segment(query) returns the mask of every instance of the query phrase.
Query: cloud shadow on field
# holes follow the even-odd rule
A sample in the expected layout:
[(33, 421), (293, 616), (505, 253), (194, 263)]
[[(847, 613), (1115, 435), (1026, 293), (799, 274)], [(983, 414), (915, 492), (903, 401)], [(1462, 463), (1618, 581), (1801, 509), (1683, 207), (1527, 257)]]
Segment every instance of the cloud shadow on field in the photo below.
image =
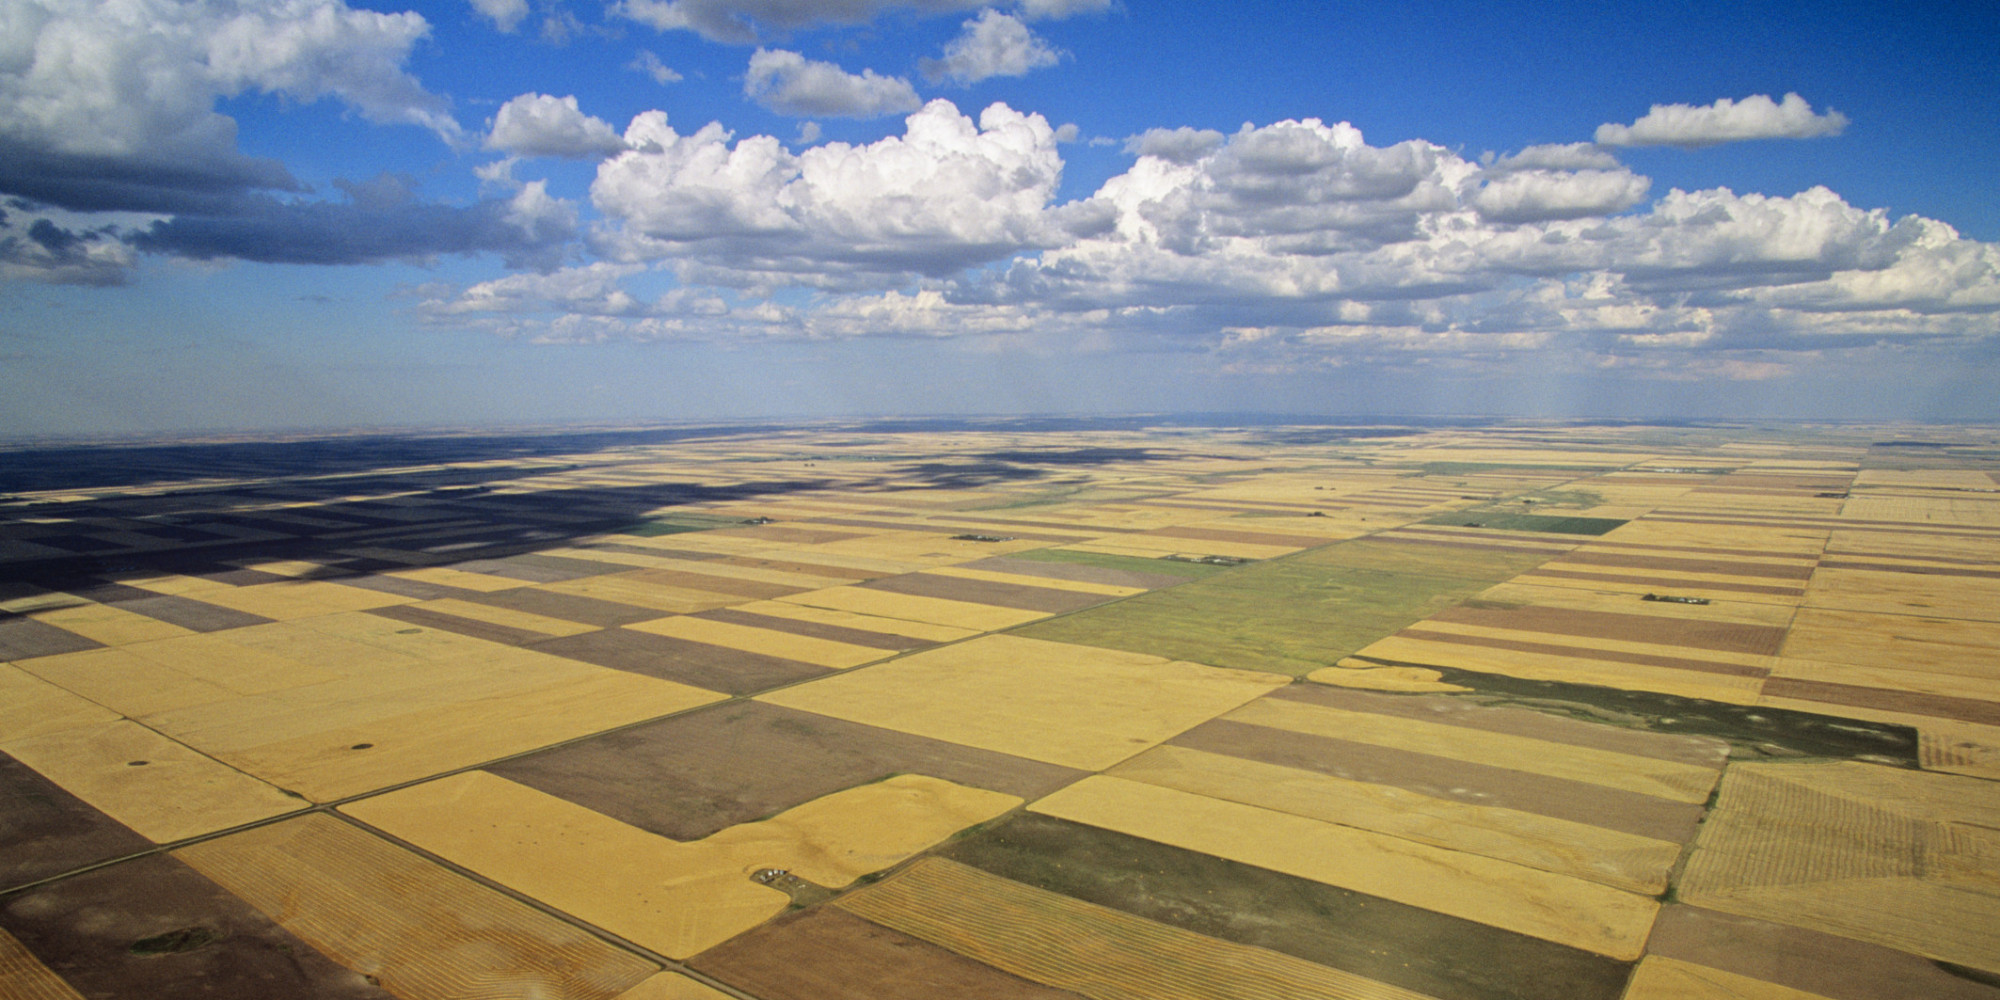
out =
[[(1058, 470), (1164, 458), (1144, 448), (1066, 448), (944, 453), (913, 462), (906, 453), (875, 461), (811, 461), (826, 445), (799, 438), (799, 455), (769, 456), (796, 427), (743, 425), (518, 435), (373, 436), (285, 441), (48, 447), (0, 453), (0, 491), (88, 491), (102, 496), (0, 497), (0, 540), (44, 550), (0, 565), (0, 578), (54, 591), (89, 590), (112, 578), (157, 573), (225, 576), (236, 582), (275, 582), (280, 577), (240, 568), (247, 561), (301, 560), (326, 566), (312, 577), (330, 579), (405, 567), (391, 553), (405, 553), (416, 563), (501, 558), (564, 546), (584, 537), (625, 531), (662, 516), (662, 508), (772, 498), (830, 488), (862, 493), (968, 488), (1063, 478)], [(593, 460), (615, 449), (736, 439), (770, 467), (770, 474), (716, 486), (695, 481), (704, 456), (689, 456), (688, 478), (649, 472), (629, 476), (636, 482), (556, 484), (551, 478), (577, 473), (617, 479), (617, 465)]]

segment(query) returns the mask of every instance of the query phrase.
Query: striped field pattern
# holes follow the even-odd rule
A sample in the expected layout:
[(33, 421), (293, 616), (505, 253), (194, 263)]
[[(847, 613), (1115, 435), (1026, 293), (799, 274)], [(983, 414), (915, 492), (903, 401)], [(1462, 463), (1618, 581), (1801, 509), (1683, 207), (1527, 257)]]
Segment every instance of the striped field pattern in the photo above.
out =
[(942, 946), (1014, 974), (1098, 1000), (1294, 1000), (1305, 996), (1333, 1000), (1424, 1000), (1422, 995), (1272, 952), (1224, 942), (1016, 883), (944, 859), (924, 859), (874, 887), (840, 898), (837, 906), (890, 928)]

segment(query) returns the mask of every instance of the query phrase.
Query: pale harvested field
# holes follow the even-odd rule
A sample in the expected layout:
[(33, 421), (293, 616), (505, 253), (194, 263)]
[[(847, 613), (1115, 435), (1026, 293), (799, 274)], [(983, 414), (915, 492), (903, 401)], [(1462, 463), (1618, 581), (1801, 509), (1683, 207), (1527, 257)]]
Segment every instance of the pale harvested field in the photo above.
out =
[(800, 547), (803, 552), (853, 556), (927, 566), (944, 565), (1041, 547), (1045, 543), (1026, 539), (996, 543), (956, 540), (944, 533), (893, 532), (864, 536), (842, 541), (821, 543)]
[[(264, 628), (286, 628), (288, 656), (207, 634), (30, 661), (37, 673), (141, 722), (152, 730), (256, 778), (322, 802), (472, 764), (617, 725), (676, 712), (723, 697), (697, 688), (422, 629), (395, 629), (396, 622), (360, 615), (384, 626), (357, 623), (328, 632), (293, 630), (290, 622)], [(395, 653), (365, 640), (384, 635), (405, 641)]]
[(1307, 818), (1114, 777), (1094, 776), (1031, 805), (1034, 812), (1101, 827), (1462, 917), (1615, 958), (1637, 959), (1658, 904), (1649, 898), (1598, 884), (1509, 863)]
[(1858, 473), (1854, 481), (1855, 488), (1870, 487), (1960, 488), (1964, 489), (1993, 490), (1996, 484), (1987, 472), (1972, 470), (1913, 470), (1867, 469)]
[(1670, 869), (1681, 852), (1679, 844), (1506, 808), (1466, 804), (1398, 788), (1173, 746), (1162, 745), (1110, 770), (1107, 775), (1357, 828), (1599, 882), (1646, 895), (1664, 891)]
[[(406, 598), (329, 583), (306, 581), (264, 584), (251, 587), (183, 589), (178, 593), (197, 597), (206, 602), (275, 620), (314, 617), (333, 613), (363, 610), (407, 602)], [(176, 593), (144, 580), (140, 586), (166, 593)]]
[(1045, 617), (1046, 613), (854, 587), (839, 587), (788, 596), (782, 602), (887, 618), (895, 618), (922, 623), (976, 631), (1000, 629)]
[(1856, 611), (1955, 618), (2000, 623), (2000, 578), (1961, 576), (1944, 577), (1903, 572), (1822, 568), (1815, 574), (1805, 602), (1808, 607)]
[(1809, 558), (1816, 556), (1827, 546), (1828, 528), (1778, 525), (1742, 525), (1707, 523), (1696, 519), (1669, 519), (1664, 515), (1633, 520), (1600, 537), (1605, 542), (1626, 545), (1660, 546), (1681, 549), (1750, 553), (1760, 557)]
[(111, 605), (92, 603), (30, 612), (27, 617), (66, 630), (106, 646), (117, 646), (194, 634), (189, 629)]
[(1078, 543), (1077, 548), (1150, 556), (1178, 555), (1200, 556), (1208, 555), (1255, 560), (1270, 559), (1297, 551), (1304, 546), (1277, 544), (1259, 544), (1251, 542), (1213, 538), (1196, 538), (1164, 533), (1119, 534), (1095, 543)]
[(1145, 655), (1015, 637), (995, 636), (910, 655), (890, 662), (759, 696), (760, 701), (1086, 770), (1100, 770), (1192, 726), (1223, 713), (1290, 680), (1280, 675), (1210, 667)]
[(31, 767), (81, 799), (154, 842), (163, 844), (291, 812), (307, 805), (271, 785), (132, 722), (121, 720), (90, 727), (1, 742), (0, 751)]
[[(1972, 495), (1943, 495), (1917, 493), (1900, 495), (1862, 495), (1851, 497), (1841, 509), (1843, 519), (1902, 522), (1923, 526), (2000, 528), (2000, 493)], [(1990, 482), (1985, 487), (1990, 490), (1994, 488)]]
[(43, 488), (0, 491), (0, 995), (362, 999), (543, 996), (619, 1000), (1206, 1000), (1212, 998), (1959, 1000), (2000, 997), (2000, 813), (2000, 438), (1985, 428), (1572, 425), (1144, 427), (1124, 421), (1033, 432), (999, 419), (930, 426), (873, 422), (429, 438), (400, 456), (398, 438), (257, 444), (268, 463), (219, 459), (239, 444), (204, 440), (168, 459), (78, 449), (85, 486), (61, 463), (1, 468)]
[(388, 575), (415, 581), (483, 592), (517, 588), (522, 581), (443, 567), (424, 567), (413, 569), (391, 571)]
[(94, 701), (81, 697), (69, 690), (8, 664), (0, 664), (0, 730), (19, 738), (27, 738), (49, 733), (113, 722), (119, 718), (119, 714)]
[(1864, 531), (1837, 528), (1832, 531), (1826, 547), (1826, 558), (1831, 559), (1871, 559), (1880, 558), (1946, 561), (1976, 569), (2000, 566), (2000, 538), (1941, 533)]
[(1972, 778), (1888, 769), (1860, 763), (1737, 765), (1725, 778), (1713, 817), (1704, 828), (1681, 886), (1681, 898), (1694, 905), (1818, 929), (1994, 973), (2000, 970), (2000, 897), (1996, 895), (1993, 859), (2000, 846), (2000, 807), (1987, 782)]
[(729, 995), (683, 975), (665, 972), (651, 977), (617, 996), (614, 1000), (732, 1000)]
[(1664, 666), (1618, 658), (1606, 658), (1587, 647), (1525, 650), (1466, 643), (1455, 636), (1447, 640), (1414, 637), (1411, 632), (1374, 643), (1356, 654), (1356, 662), (1410, 664), (1508, 676), (1528, 680), (1643, 691), (1736, 704), (1754, 704), (1761, 690), (1764, 672), (1760, 667), (1741, 673), (1726, 663), (1720, 671), (1699, 660), (1690, 660), (1687, 665)]
[(552, 1000), (612, 1000), (656, 971), (658, 967), (555, 918), (477, 884), (331, 816), (311, 815), (182, 849), (174, 855), (261, 910), (316, 949), (344, 965), (377, 978), (386, 989), (407, 1000), (452, 1000), (483, 984), (507, 983), (510, 989)]
[(960, 566), (949, 566), (927, 571), (928, 575), (953, 577), (1021, 586), (1033, 586), (1110, 597), (1121, 597), (1145, 592), (1146, 588), (1098, 583), (1082, 580), (1065, 580), (1042, 575), (1026, 575), (1021, 573), (1003, 572)]
[(810, 623), (906, 637), (927, 642), (947, 642), (979, 635), (977, 630), (922, 621), (827, 608), (796, 602), (774, 601), (737, 604), (734, 609), (765, 616), (790, 619)]
[(418, 603), (408, 607), (539, 633), (546, 636), (564, 636), (593, 631), (595, 627), (544, 615), (449, 598)]
[(632, 629), (735, 649), (771, 655), (832, 668), (848, 668), (894, 655), (893, 651), (832, 640), (687, 616), (677, 616), (631, 625)]
[(1501, 767), (1677, 801), (1698, 803), (1706, 799), (1718, 775), (1715, 767), (1564, 744), (1513, 734), (1271, 698), (1254, 701), (1222, 718), (1236, 722)]
[(785, 909), (789, 897), (748, 877), (761, 868), (783, 868), (818, 884), (837, 887), (898, 862), (968, 826), (991, 818), (1021, 802), (1017, 798), (912, 775), (851, 789), (799, 806), (762, 822), (735, 826), (687, 845), (623, 824), (583, 807), (483, 772), (467, 773), (343, 806), (343, 811), (379, 829), (669, 957), (686, 958), (761, 923)]
[(64, 980), (41, 962), (12, 935), (0, 929), (0, 995), (21, 1000), (86, 1000)]
[(1307, 996), (1341, 1000), (1423, 1000), (1422, 995), (1277, 953), (1228, 943), (1015, 883), (945, 859), (926, 859), (877, 885), (839, 900), (842, 909), (1009, 972), (1096, 1000), (1283, 1000)]
[(741, 599), (725, 593), (660, 584), (632, 573), (595, 576), (546, 584), (538, 589), (558, 594), (565, 594), (655, 611), (682, 614), (725, 606)]

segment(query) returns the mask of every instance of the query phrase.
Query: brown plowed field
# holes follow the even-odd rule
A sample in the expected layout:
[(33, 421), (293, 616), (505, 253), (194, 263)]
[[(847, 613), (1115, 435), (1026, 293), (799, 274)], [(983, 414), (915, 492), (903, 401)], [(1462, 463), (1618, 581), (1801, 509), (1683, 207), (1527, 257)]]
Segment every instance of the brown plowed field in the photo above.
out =
[(533, 647), (540, 652), (732, 694), (750, 693), (828, 673), (826, 667), (629, 629), (613, 628), (540, 642)]
[(1079, 1000), (1077, 994), (1040, 985), (832, 907), (785, 916), (694, 957), (689, 963), (695, 969), (765, 1000)]
[(656, 971), (656, 966), (557, 919), (460, 876), (329, 815), (311, 815), (195, 845), (174, 855), (274, 918), (321, 953), (374, 977), (403, 1000), (456, 1000), (481, 983), (507, 984), (507, 990), (544, 1000), (610, 1000)]
[(1467, 727), (1634, 755), (1721, 768), (1730, 750), (1726, 741), (1703, 736), (1674, 735), (1611, 727), (1522, 708), (1486, 706), (1451, 697), (1389, 695), (1311, 684), (1277, 689), (1270, 697), (1356, 711), (1362, 711)]
[(934, 643), (922, 639), (866, 630), (753, 613), (731, 608), (720, 608), (696, 613), (693, 617), (880, 649), (899, 651), (921, 648)]
[(1733, 676), (1762, 677), (1767, 673), (1765, 668), (1730, 662), (1602, 649), (1591, 647), (1527, 641), (1488, 636), (1467, 635), (1434, 631), (1418, 626), (1395, 633), (1400, 638), (1571, 657), (1630, 663)]
[(102, 861), (150, 849), (153, 843), (6, 754), (0, 754), (0, 889), (26, 884)]
[(661, 617), (661, 611), (571, 594), (532, 588), (479, 593), (466, 599), (485, 604), (606, 628)]
[(493, 773), (577, 803), (630, 824), (682, 841), (699, 839), (731, 826), (764, 817), (831, 793), (898, 773), (916, 773), (1033, 799), (1082, 777), (1084, 772), (757, 702), (724, 704), (489, 767)]
[(1500, 607), (1488, 604), (1455, 606), (1433, 616), (1432, 620), (1516, 630), (1767, 655), (1776, 653), (1786, 630), (1776, 627), (1682, 618), (1537, 606)]
[(0, 900), (0, 926), (85, 997), (208, 1000), (396, 1000), (357, 972), (341, 967), (274, 923), (271, 919), (172, 857), (152, 856), (90, 872)]
[(1701, 815), (1700, 806), (1528, 772), (1218, 719), (1198, 727), (1170, 741), (1172, 745), (1323, 773), (1350, 780), (1393, 786), (1435, 797), (1473, 804), (1513, 809), (1662, 840), (1684, 842), (1692, 833)]
[[(1597, 955), (1409, 905), (1095, 827), (1025, 812), (998, 826), (947, 845), (937, 853), (1021, 883), (1221, 939), (1266, 948), (1444, 1000), (1518, 1000), (1523, 997), (1560, 997), (1566, 1000), (1615, 1000), (1623, 988), (1629, 965)], [(1448, 947), (1411, 943), (1450, 942)]]
[(1663, 907), (1648, 944), (1650, 954), (1727, 971), (1790, 988), (1848, 1000), (1992, 1000), (2000, 990), (1949, 973), (1933, 962), (1884, 947), (1788, 925), (1686, 905)]
[(948, 860), (928, 857), (869, 889), (839, 898), (833, 905), (1002, 969), (1098, 1000), (1293, 1000), (1304, 996), (1332, 1000), (1430, 1000), (1423, 995), (1276, 952), (1213, 938), (1018, 883)]

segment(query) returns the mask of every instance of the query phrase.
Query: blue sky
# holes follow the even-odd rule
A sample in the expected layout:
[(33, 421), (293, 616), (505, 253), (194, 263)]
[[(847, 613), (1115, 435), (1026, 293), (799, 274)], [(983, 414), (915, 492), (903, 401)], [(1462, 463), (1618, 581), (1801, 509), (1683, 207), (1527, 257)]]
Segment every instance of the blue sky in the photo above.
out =
[(2000, 419), (2000, 48), (2000, 9), (1988, 4), (1302, 4), (916, 0), (446, 0), (412, 5), (331, 0), (0, 0), (0, 432), (11, 435), (867, 414), (1253, 410), (1333, 414)]

